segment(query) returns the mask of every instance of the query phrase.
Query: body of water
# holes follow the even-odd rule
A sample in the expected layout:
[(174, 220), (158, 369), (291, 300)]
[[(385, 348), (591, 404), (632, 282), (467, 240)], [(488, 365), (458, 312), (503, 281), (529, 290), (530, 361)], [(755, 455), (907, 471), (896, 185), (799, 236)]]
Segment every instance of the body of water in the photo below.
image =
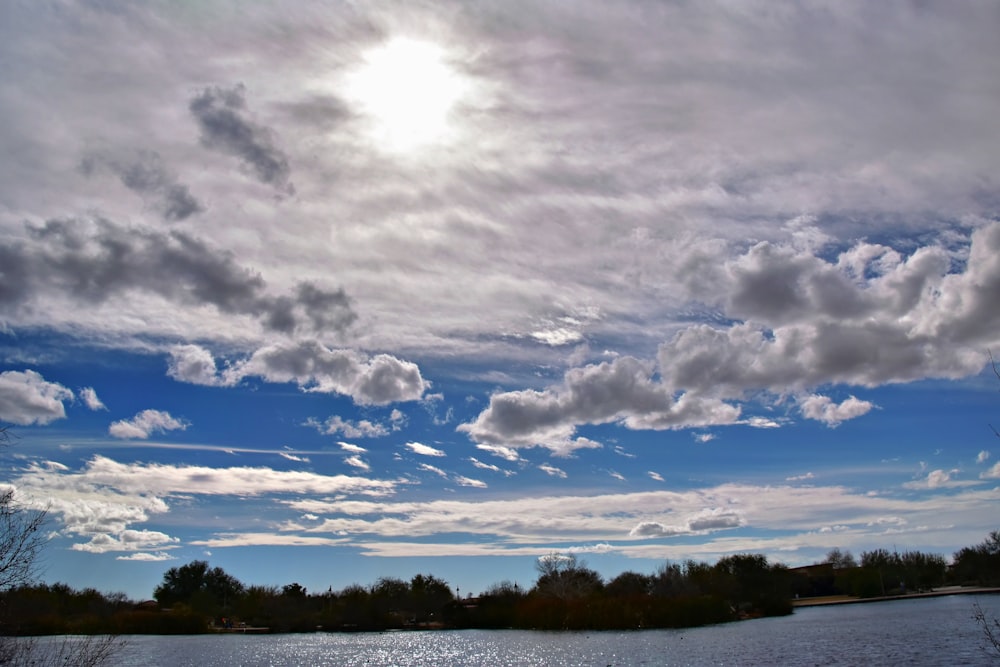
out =
[(285, 635), (128, 636), (126, 647), (112, 663), (121, 667), (350, 666), (496, 666), (723, 665), (939, 665), (943, 666), (1000, 664), (1000, 659), (987, 654), (981, 629), (972, 618), (976, 601), (991, 617), (1000, 618), (1000, 595), (959, 596), (797, 609), (794, 615), (682, 630), (652, 630), (625, 632), (447, 631)]

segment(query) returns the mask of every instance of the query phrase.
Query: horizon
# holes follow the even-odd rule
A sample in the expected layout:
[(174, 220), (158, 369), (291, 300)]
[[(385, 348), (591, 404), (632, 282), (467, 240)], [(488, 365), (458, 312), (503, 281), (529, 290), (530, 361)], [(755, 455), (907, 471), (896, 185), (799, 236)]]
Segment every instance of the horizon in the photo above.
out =
[(254, 586), (299, 583), (313, 593), (393, 576), (435, 575), (465, 595), (506, 580), (530, 587), (538, 557), (572, 553), (605, 578), (688, 559), (711, 562), (735, 553), (759, 553), (791, 567), (820, 562), (832, 548), (916, 550), (950, 556), (998, 529), (1000, 377), (991, 361), (1000, 351), (1000, 95), (997, 3), (744, 3), (476, 6), (458, 2), (334, 4), (126, 3), (19, 3), (0, 7), (0, 114), (0, 420), (17, 439), (2, 451), (4, 484), (22, 506), (50, 513), (40, 579), (148, 599), (168, 569), (201, 559)]

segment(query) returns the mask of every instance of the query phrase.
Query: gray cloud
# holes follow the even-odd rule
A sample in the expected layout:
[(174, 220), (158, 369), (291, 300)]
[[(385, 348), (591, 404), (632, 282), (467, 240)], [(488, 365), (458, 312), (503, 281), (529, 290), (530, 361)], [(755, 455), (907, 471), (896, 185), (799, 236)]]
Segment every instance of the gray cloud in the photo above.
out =
[(73, 392), (60, 384), (46, 381), (42, 375), (32, 370), (24, 371), (6, 371), (0, 374), (0, 421), (21, 425), (46, 424), (66, 417), (64, 401), (73, 400), (74, 396)]
[[(723, 312), (745, 319), (727, 328), (703, 324), (687, 327), (659, 348), (659, 369), (667, 386), (735, 398), (750, 390), (802, 390), (828, 383), (873, 386), (928, 377), (956, 378), (979, 371), (986, 361), (982, 351), (999, 343), (1000, 313), (995, 305), (1000, 299), (1000, 223), (990, 223), (971, 233), (964, 267), (953, 273), (950, 253), (937, 245), (917, 248), (907, 258), (888, 248), (859, 244), (842, 253), (834, 263), (798, 251), (759, 245), (728, 263), (727, 282), (718, 286), (721, 292), (735, 295)], [(745, 269), (765, 265), (759, 261), (762, 251), (792, 270), (768, 269), (769, 274), (783, 276), (782, 280), (760, 280), (761, 271)]]
[(542, 391), (530, 390), (497, 393), (491, 397), (489, 406), (472, 422), (460, 425), (457, 430), (467, 432), (476, 442), (494, 445), (519, 446), (544, 446), (562, 454), (582, 446), (591, 447), (595, 444), (585, 439), (572, 440), (577, 425), (617, 422), (634, 429), (667, 429), (701, 425), (733, 423), (739, 417), (739, 409), (719, 401), (686, 394), (677, 398), (663, 385), (654, 380), (652, 364), (630, 357), (622, 357), (611, 361), (570, 370), (565, 374), (562, 384)]
[(744, 524), (740, 513), (715, 508), (698, 511), (689, 517), (683, 525), (669, 525), (655, 521), (642, 521), (630, 530), (629, 536), (643, 538), (666, 537), (738, 527)]
[[(195, 384), (233, 386), (248, 377), (259, 377), (269, 382), (295, 382), (304, 392), (333, 393), (349, 396), (359, 405), (384, 405), (395, 402), (419, 400), (430, 384), (423, 379), (417, 365), (386, 354), (380, 354), (369, 358), (354, 350), (330, 349), (317, 340), (302, 340), (292, 343), (271, 345), (259, 349), (248, 358), (234, 362), (220, 373), (210, 352), (196, 345), (178, 346), (172, 349), (167, 374), (178, 380)], [(354, 424), (332, 417), (322, 428), (329, 434), (345, 432), (351, 437), (384, 435), (386, 427), (368, 422)]]
[(201, 142), (206, 147), (239, 158), (244, 166), (248, 167), (259, 181), (272, 185), (289, 194), (294, 193), (294, 187), (289, 183), (290, 169), (287, 157), (274, 143), (273, 132), (269, 129), (253, 122), (248, 116), (244, 94), (246, 89), (241, 83), (229, 89), (216, 86), (207, 88), (191, 100), (189, 109), (198, 122), (201, 133)]
[(828, 397), (805, 393), (816, 386), (839, 383), (869, 387), (930, 377), (957, 378), (980, 370), (986, 361), (982, 351), (999, 343), (1000, 309), (1000, 223), (989, 223), (972, 232), (960, 271), (952, 272), (953, 251), (935, 245), (915, 249), (907, 257), (889, 247), (858, 243), (828, 261), (807, 248), (769, 243), (755, 244), (743, 254), (721, 262), (721, 270), (710, 275), (722, 314), (736, 321), (727, 327), (709, 324), (686, 325), (659, 348), (657, 365), (628, 356), (567, 371), (561, 384), (545, 389), (494, 393), (487, 408), (473, 421), (458, 427), (478, 443), (525, 447), (569, 440), (578, 425), (616, 422), (633, 429), (658, 429), (736, 423), (740, 408), (722, 401), (742, 401), (754, 392), (804, 392), (797, 404), (802, 415), (832, 427), (871, 411), (873, 403), (853, 397), (836, 404)]
[(93, 153), (86, 156), (80, 163), (80, 172), (89, 176), (102, 167), (114, 173), (128, 189), (142, 196), (166, 221), (180, 221), (205, 210), (204, 206), (190, 193), (187, 186), (177, 182), (176, 177), (168, 171), (159, 154), (154, 151), (138, 151), (129, 159), (118, 158), (108, 154)]
[(18, 305), (42, 295), (48, 290), (58, 290), (89, 303), (101, 303), (116, 295), (135, 291), (155, 294), (177, 303), (196, 306), (209, 304), (223, 313), (256, 317), (267, 329), (287, 333), (302, 329), (341, 332), (357, 318), (343, 290), (324, 290), (310, 283), (300, 283), (293, 297), (267, 295), (265, 280), (258, 274), (238, 265), (231, 254), (215, 249), (199, 239), (178, 231), (166, 233), (135, 227), (127, 227), (99, 218), (94, 220), (82, 219), (53, 219), (38, 227), (28, 226), (30, 241), (0, 246), (0, 304)]

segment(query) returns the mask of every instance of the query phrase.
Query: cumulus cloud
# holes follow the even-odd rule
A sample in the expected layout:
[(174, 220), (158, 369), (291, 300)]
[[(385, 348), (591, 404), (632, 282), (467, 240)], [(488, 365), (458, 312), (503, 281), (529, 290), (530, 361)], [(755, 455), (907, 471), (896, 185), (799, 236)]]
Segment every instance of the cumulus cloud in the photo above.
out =
[(962, 480), (954, 479), (954, 475), (958, 474), (960, 471), (956, 469), (948, 471), (940, 469), (929, 471), (925, 477), (909, 482), (903, 484), (903, 487), (909, 489), (931, 489), (952, 488), (968, 486), (973, 486), (980, 483), (973, 480)]
[(424, 456), (438, 457), (442, 457), (446, 456), (446, 452), (418, 442), (410, 442), (403, 445), (407, 448), (410, 449), (413, 453)]
[(6, 371), (0, 374), (0, 420), (19, 425), (46, 424), (66, 417), (64, 402), (74, 398), (73, 392), (60, 384), (46, 381), (42, 375), (32, 370), (24, 371)]
[(150, 409), (138, 413), (132, 420), (122, 420), (114, 422), (109, 426), (109, 434), (119, 439), (146, 439), (155, 433), (162, 433), (174, 430), (185, 430), (190, 424), (184, 420), (172, 417), (168, 412)]
[[(964, 270), (952, 273), (951, 251), (939, 246), (920, 247), (906, 257), (887, 247), (857, 243), (830, 261), (794, 245), (762, 242), (724, 263), (716, 279), (717, 306), (736, 323), (724, 328), (708, 324), (688, 325), (660, 346), (656, 365), (628, 356), (567, 371), (561, 383), (545, 389), (501, 392), (492, 395), (489, 406), (474, 420), (458, 427), (478, 443), (514, 447), (539, 446), (572, 450), (572, 437), (578, 425), (616, 423), (631, 429), (663, 429), (739, 423), (740, 408), (734, 403), (762, 390), (781, 395), (793, 389), (803, 392), (798, 404), (803, 416), (833, 426), (868, 413), (875, 405), (852, 396), (840, 402), (806, 391), (816, 386), (837, 383), (869, 387), (930, 377), (959, 377), (982, 369), (985, 358), (974, 350), (996, 342), (1000, 313), (987, 304), (1000, 297), (1000, 223), (989, 223), (972, 232)], [(779, 427), (781, 422), (766, 418), (752, 418), (743, 422), (756, 427)]]
[(111, 154), (97, 153), (88, 154), (80, 163), (80, 172), (89, 176), (102, 167), (117, 175), (123, 185), (140, 196), (167, 221), (180, 221), (204, 211), (204, 207), (190, 192), (187, 186), (178, 182), (175, 176), (168, 170), (159, 154), (154, 151), (138, 151), (127, 157), (117, 157)]
[(95, 389), (89, 387), (79, 389), (79, 396), (89, 410), (95, 411), (106, 410), (107, 408), (98, 396)]
[(812, 394), (798, 399), (798, 405), (803, 415), (807, 418), (822, 422), (834, 428), (844, 421), (858, 417), (868, 413), (875, 406), (871, 403), (851, 396), (838, 404), (833, 402), (830, 397)]
[(980, 464), (984, 463), (990, 458), (991, 454), (988, 450), (983, 450), (979, 452), (976, 458), (976, 463)]
[[(369, 358), (355, 351), (330, 349), (314, 339), (286, 344), (275, 344), (258, 349), (249, 359), (233, 364), (225, 374), (227, 384), (232, 384), (248, 376), (258, 376), (270, 382), (295, 382), (303, 391), (321, 393), (335, 393), (349, 396), (359, 405), (384, 405), (394, 402), (419, 400), (430, 384), (422, 378), (418, 365), (386, 354), (380, 354)], [(335, 420), (331, 426), (343, 425)]]
[[(315, 339), (270, 345), (259, 349), (248, 358), (234, 361), (220, 372), (211, 353), (198, 345), (184, 345), (172, 347), (168, 374), (177, 380), (197, 384), (223, 386), (233, 386), (249, 377), (259, 377), (269, 382), (294, 382), (305, 392), (334, 393), (349, 396), (359, 405), (385, 405), (393, 402), (419, 400), (430, 384), (422, 378), (418, 365), (386, 354), (369, 357), (352, 350), (328, 348)], [(323, 423), (311, 418), (305, 423), (326, 434), (350, 437), (379, 437), (389, 433), (388, 427), (369, 420), (350, 421), (333, 415)], [(390, 418), (394, 424), (400, 422), (402, 413), (394, 412)]]
[(170, 358), (167, 372), (168, 376), (185, 383), (209, 386), (220, 386), (227, 383), (219, 376), (214, 357), (210, 351), (198, 345), (189, 344), (185, 345), (175, 345), (169, 351)]
[[(104, 218), (49, 219), (43, 226), (27, 226), (29, 240), (0, 246), (0, 276), (4, 277), (0, 291), (0, 305), (19, 306), (53, 292), (91, 304), (103, 304), (113, 297), (135, 293), (149, 293), (186, 306), (210, 306), (225, 314), (248, 316), (260, 322), (264, 329), (288, 334), (297, 331), (342, 331), (357, 318), (343, 290), (325, 290), (309, 282), (298, 283), (292, 295), (271, 296), (261, 275), (240, 266), (229, 252), (222, 251), (187, 233), (176, 230), (165, 233), (156, 230), (120, 225)], [(193, 352), (188, 348), (178, 348), (178, 374), (185, 372), (180, 366)]]
[[(833, 263), (794, 248), (763, 242), (727, 263), (719, 293), (731, 295), (719, 303), (728, 316), (742, 320), (727, 329), (701, 324), (686, 328), (660, 347), (659, 358), (663, 381), (671, 387), (710, 392), (723, 397), (736, 397), (758, 389), (778, 391), (837, 383), (869, 387), (930, 377), (957, 378), (980, 370), (985, 360), (976, 350), (993, 343), (1000, 316), (986, 304), (1000, 292), (1000, 266), (995, 258), (1000, 250), (1000, 223), (990, 223), (972, 232), (964, 271), (953, 272), (950, 252), (941, 246), (923, 246), (905, 257), (888, 248), (863, 243), (852, 246)], [(853, 402), (828, 410), (817, 404), (816, 414), (838, 418), (838, 411), (855, 416), (864, 409), (864, 402)]]
[(463, 476), (455, 475), (454, 481), (461, 486), (465, 487), (480, 488), (488, 488), (488, 485), (483, 481)]
[(998, 462), (985, 471), (980, 474), (980, 479), (1000, 479), (1000, 462)]
[(389, 429), (384, 425), (367, 419), (355, 420), (345, 419), (336, 415), (328, 418), (322, 422), (312, 419), (307, 420), (306, 424), (315, 428), (321, 433), (328, 435), (340, 435), (351, 438), (367, 438), (382, 437), (389, 434)]
[(243, 166), (253, 173), (258, 180), (290, 194), (294, 193), (294, 187), (289, 183), (290, 169), (287, 157), (282, 150), (275, 146), (273, 131), (252, 121), (246, 106), (245, 88), (241, 83), (231, 88), (211, 87), (205, 89), (191, 100), (189, 108), (201, 131), (201, 143), (206, 147), (238, 158)]
[(743, 526), (743, 520), (739, 513), (717, 508), (710, 508), (694, 513), (682, 525), (669, 525), (655, 521), (644, 521), (637, 524), (629, 531), (629, 536), (642, 538), (659, 537), (667, 537), (685, 534), (699, 533)]
[(720, 401), (684, 394), (675, 400), (672, 393), (653, 379), (653, 366), (632, 357), (620, 357), (611, 361), (570, 370), (565, 374), (562, 385), (542, 391), (530, 390), (497, 393), (491, 397), (489, 406), (474, 421), (457, 427), (479, 443), (509, 446), (543, 446), (565, 455), (580, 446), (593, 446), (592, 440), (572, 439), (577, 425), (616, 422), (632, 429), (665, 429), (712, 424), (730, 424), (739, 416), (739, 409)]

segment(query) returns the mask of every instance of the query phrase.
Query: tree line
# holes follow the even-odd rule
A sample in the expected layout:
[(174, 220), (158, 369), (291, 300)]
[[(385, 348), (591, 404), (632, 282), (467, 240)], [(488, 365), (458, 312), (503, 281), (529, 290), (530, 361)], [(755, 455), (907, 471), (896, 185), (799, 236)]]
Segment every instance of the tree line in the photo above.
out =
[(606, 580), (573, 555), (554, 553), (537, 560), (535, 582), (529, 588), (507, 581), (496, 583), (478, 596), (460, 598), (445, 581), (431, 574), (419, 574), (408, 580), (384, 576), (368, 586), (353, 584), (340, 590), (308, 591), (298, 583), (276, 586), (247, 585), (220, 568), (199, 560), (167, 570), (154, 592), (155, 601), (136, 603), (122, 594), (103, 594), (93, 589), (77, 591), (64, 584), (32, 584), (25, 582), (0, 592), (4, 634), (186, 634), (241, 627), (266, 627), (272, 632), (338, 631), (424, 628), (624, 629), (685, 627), (791, 613), (795, 597), (838, 594), (867, 597), (915, 592), (948, 584), (1000, 585), (1000, 531), (993, 531), (982, 543), (956, 551), (950, 567), (941, 555), (880, 549), (863, 552), (857, 561), (850, 552), (833, 549), (824, 562), (811, 567), (790, 569), (759, 554), (735, 554), (711, 564), (690, 560), (662, 565), (650, 574), (628, 571)]
[(848, 551), (834, 549), (829, 552), (825, 561), (812, 567), (798, 568), (793, 591), (799, 597), (826, 595), (845, 595), (862, 598), (898, 595), (929, 590), (946, 585), (982, 586), (989, 587), (1000, 586), (1000, 531), (992, 531), (982, 543), (962, 548), (954, 553), (950, 565), (942, 555), (917, 551), (892, 551), (882, 548), (862, 552), (858, 560)]

